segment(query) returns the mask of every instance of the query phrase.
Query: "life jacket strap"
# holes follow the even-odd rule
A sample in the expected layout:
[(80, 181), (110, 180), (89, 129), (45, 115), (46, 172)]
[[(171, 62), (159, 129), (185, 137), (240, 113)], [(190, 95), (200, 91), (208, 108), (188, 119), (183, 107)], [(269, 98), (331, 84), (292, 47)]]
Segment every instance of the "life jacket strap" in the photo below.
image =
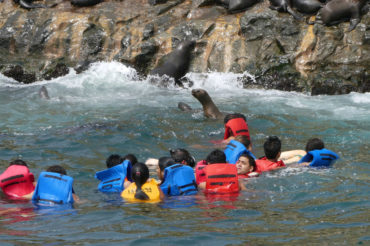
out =
[(209, 178), (225, 178), (236, 177), (236, 175), (232, 174), (222, 174), (218, 175), (211, 175), (207, 177)]
[(9, 177), (5, 179), (1, 180), (1, 182), (5, 182), (11, 180), (24, 177), (24, 175), (22, 174), (18, 175), (17, 175)]

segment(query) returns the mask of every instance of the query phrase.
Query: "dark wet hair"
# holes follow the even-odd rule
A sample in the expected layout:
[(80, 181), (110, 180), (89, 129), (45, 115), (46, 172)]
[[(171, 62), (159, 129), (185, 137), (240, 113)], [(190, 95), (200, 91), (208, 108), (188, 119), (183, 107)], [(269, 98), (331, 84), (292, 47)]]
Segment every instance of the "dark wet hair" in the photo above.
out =
[(149, 170), (147, 166), (143, 163), (138, 162), (132, 167), (131, 174), (132, 179), (136, 185), (137, 189), (134, 197), (137, 199), (142, 200), (149, 200), (149, 198), (147, 194), (142, 190), (142, 186), (145, 184), (149, 177)]
[(138, 161), (135, 155), (133, 154), (128, 154), (124, 156), (123, 159), (125, 160), (129, 160), (132, 165), (135, 165)]
[(281, 151), (281, 143), (280, 139), (276, 136), (269, 136), (265, 142), (264, 145), (264, 151), (267, 159), (275, 159), (280, 151)]
[(237, 135), (234, 140), (235, 140), (243, 144), (245, 147), (246, 148), (248, 149), (251, 143), (247, 136), (245, 135)]
[(163, 156), (165, 157), (160, 157), (158, 161), (158, 165), (161, 171), (162, 171), (166, 168), (175, 164), (176, 163), (174, 159), (171, 157)]
[(67, 175), (67, 173), (65, 169), (66, 168), (61, 167), (63, 166), (58, 165), (55, 165), (48, 167), (46, 171), (48, 172), (52, 172), (61, 174), (63, 175)]
[(235, 113), (231, 114), (227, 114), (224, 118), (224, 124), (227, 124), (228, 121), (232, 119), (241, 118), (243, 118), (246, 122), (246, 118), (245, 115), (244, 115), (240, 113)]
[(106, 164), (107, 168), (109, 168), (113, 167), (122, 163), (124, 159), (119, 155), (117, 154), (113, 154), (109, 156), (106, 160)]
[(226, 163), (226, 156), (224, 152), (218, 149), (216, 149), (211, 152), (210, 152), (206, 158), (206, 160), (207, 164), (222, 163)]
[(308, 152), (314, 150), (320, 150), (324, 148), (325, 148), (324, 142), (321, 139), (317, 138), (313, 138), (309, 139), (306, 145), (306, 149), (305, 147), (306, 152)]
[(16, 160), (10, 162), (9, 165), (10, 166), (15, 165), (19, 165), (28, 167), (27, 163), (24, 161), (20, 159), (16, 159)]
[(256, 163), (254, 158), (247, 154), (243, 154), (238, 158), (242, 157), (246, 157), (248, 159), (249, 165), (253, 167), (253, 168), (252, 172), (256, 170)]
[(193, 156), (191, 156), (189, 152), (185, 149), (177, 148), (179, 149), (174, 150), (170, 149), (169, 151), (172, 157), (176, 163), (180, 163), (184, 161), (186, 161), (187, 165), (191, 167), (195, 167), (195, 160)]

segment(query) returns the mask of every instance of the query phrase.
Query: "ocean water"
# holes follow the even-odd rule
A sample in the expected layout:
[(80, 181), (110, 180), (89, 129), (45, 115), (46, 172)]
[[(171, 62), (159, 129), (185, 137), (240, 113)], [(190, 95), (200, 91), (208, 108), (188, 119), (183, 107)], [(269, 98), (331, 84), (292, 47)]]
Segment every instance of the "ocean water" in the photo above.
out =
[[(0, 199), (0, 239), (1, 245), (189, 245), (310, 245), (314, 244), (333, 245), (370, 245), (370, 203), (369, 199), (370, 149), (370, 94), (351, 93), (347, 95), (329, 96), (314, 96), (293, 92), (243, 89), (237, 78), (244, 75), (209, 72), (205, 74), (187, 74), (194, 84), (191, 88), (159, 87), (139, 77), (136, 71), (120, 63), (94, 63), (88, 71), (78, 75), (72, 70), (66, 76), (49, 81), (41, 81), (28, 85), (22, 85), (0, 74), (0, 171), (4, 171), (10, 161), (20, 157), (27, 162), (35, 176), (51, 165), (63, 165), (74, 179), (74, 190), (84, 202), (71, 208), (39, 209), (29, 202)], [(140, 161), (167, 155), (169, 148), (187, 148), (199, 161), (215, 148), (211, 141), (223, 139), (223, 121), (207, 119), (203, 116), (200, 103), (190, 95), (193, 88), (205, 88), (223, 113), (240, 112), (247, 115), (255, 156), (263, 156), (262, 144), (268, 135), (277, 135), (282, 140), (283, 150), (304, 149), (307, 139), (318, 136), (325, 141), (326, 147), (338, 153), (342, 158), (330, 169), (320, 169), (289, 167), (248, 180), (247, 190), (232, 200), (215, 200), (200, 194), (191, 197), (171, 198), (159, 204), (129, 204), (122, 201), (118, 195), (106, 195), (98, 192), (94, 173), (105, 168), (105, 159), (111, 154), (135, 154)], [(38, 92), (42, 85), (47, 87), (51, 100), (39, 99)], [(182, 112), (176, 106), (181, 101), (193, 106), (194, 112)]]

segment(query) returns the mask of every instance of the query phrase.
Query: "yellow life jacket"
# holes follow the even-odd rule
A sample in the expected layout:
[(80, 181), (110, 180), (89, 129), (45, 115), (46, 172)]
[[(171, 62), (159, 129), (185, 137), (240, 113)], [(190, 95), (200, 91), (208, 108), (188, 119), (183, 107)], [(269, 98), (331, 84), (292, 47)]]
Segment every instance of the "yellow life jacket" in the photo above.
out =
[(148, 195), (149, 199), (150, 200), (143, 200), (137, 199), (136, 200), (135, 195), (137, 188), (137, 187), (135, 183), (131, 183), (129, 187), (128, 187), (121, 193), (121, 197), (131, 202), (148, 202), (152, 203), (161, 201), (160, 197), (160, 193), (157, 182), (153, 179), (151, 179), (145, 183), (142, 187), (142, 190)]

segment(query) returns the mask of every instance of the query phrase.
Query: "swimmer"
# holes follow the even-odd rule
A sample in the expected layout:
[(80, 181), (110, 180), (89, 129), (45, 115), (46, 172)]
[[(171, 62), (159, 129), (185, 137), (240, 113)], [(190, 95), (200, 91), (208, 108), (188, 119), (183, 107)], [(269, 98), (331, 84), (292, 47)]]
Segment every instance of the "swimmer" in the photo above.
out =
[(16, 198), (31, 199), (37, 182), (34, 181), (34, 176), (29, 170), (27, 163), (22, 160), (18, 159), (9, 163), (8, 167), (0, 176), (0, 186), (4, 194), (11, 198)]
[(279, 138), (275, 136), (269, 136), (266, 141), (265, 140), (264, 147), (265, 157), (259, 158), (261, 159), (256, 160), (256, 164), (257, 168), (256, 172), (260, 172), (258, 173), (269, 171), (283, 167), (285, 167), (285, 165), (283, 161), (279, 159), (281, 152), (281, 142)]
[(238, 179), (237, 169), (235, 165), (226, 163), (226, 157), (223, 151), (216, 149), (211, 152), (206, 159), (208, 165), (204, 168), (205, 178), (204, 182), (199, 183), (198, 188), (205, 191), (207, 193), (228, 193), (237, 192), (241, 190), (247, 190), (242, 181)]
[(187, 165), (193, 168), (195, 167), (195, 158), (185, 149), (183, 149), (179, 148), (174, 150), (170, 149), (169, 151), (171, 155), (171, 156), (175, 161), (175, 162), (180, 164)]
[(166, 168), (175, 164), (175, 161), (170, 157), (160, 157), (158, 160), (158, 166), (156, 170), (159, 181), (160, 179), (160, 184), (162, 184), (164, 180), (164, 171)]
[(144, 201), (153, 202), (157, 202), (163, 199), (164, 197), (163, 193), (154, 179), (149, 179), (149, 169), (145, 164), (138, 162), (133, 167), (131, 171), (131, 176), (133, 183), (121, 193), (121, 197), (129, 201), (137, 202)]
[[(61, 166), (57, 165), (53, 165), (53, 166), (48, 167), (46, 171), (48, 172), (52, 172), (57, 173), (64, 175), (67, 175), (67, 171)], [(80, 200), (78, 196), (75, 193), (73, 187), (72, 188), (72, 194), (74, 201), (78, 202)]]
[(256, 172), (256, 163), (254, 159), (254, 158), (247, 154), (242, 154), (236, 163), (237, 171), (239, 180), (240, 179), (254, 177), (256, 177), (260, 175)]
[(133, 154), (128, 154), (124, 156), (123, 159), (124, 160), (128, 160), (130, 161), (132, 166), (136, 164), (138, 161), (135, 155)]
[(237, 113), (232, 113), (234, 114), (229, 114), (225, 116), (224, 120), (225, 130), (223, 143), (227, 143), (231, 140), (233, 140), (236, 136), (241, 135), (245, 135), (250, 141), (250, 135), (248, 127), (246, 120), (246, 118), (243, 114)]
[[(132, 166), (131, 159), (137, 162), (137, 160), (135, 156), (134, 155), (130, 156), (130, 154), (125, 156), (124, 158), (117, 154), (112, 154), (107, 158), (106, 163), (107, 168), (111, 168), (118, 165), (123, 163), (125, 159), (126, 160), (129, 160)], [(124, 179), (123, 188), (123, 189), (127, 188), (131, 183), (127, 177), (127, 173), (126, 174)], [(131, 165), (129, 165), (125, 168), (127, 168), (127, 172), (128, 172), (129, 172), (131, 167), (128, 167)]]
[(302, 157), (302, 159), (298, 162), (300, 165), (314, 167), (328, 167), (335, 163), (335, 161), (339, 159), (339, 156), (334, 152), (325, 148), (325, 144), (324, 143), (321, 139), (317, 138), (313, 138), (309, 139), (306, 145), (306, 155)]

